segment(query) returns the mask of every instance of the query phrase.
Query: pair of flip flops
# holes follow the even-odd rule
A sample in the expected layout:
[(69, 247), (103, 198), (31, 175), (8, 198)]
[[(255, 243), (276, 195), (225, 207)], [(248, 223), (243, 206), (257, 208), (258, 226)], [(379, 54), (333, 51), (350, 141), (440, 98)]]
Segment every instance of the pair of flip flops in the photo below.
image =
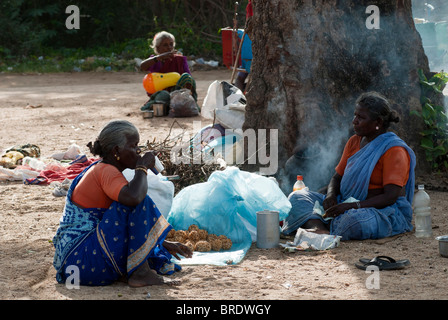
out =
[(386, 256), (378, 256), (372, 259), (362, 258), (358, 260), (362, 263), (361, 264), (357, 263), (356, 262), (355, 266), (360, 269), (365, 270), (370, 266), (374, 266), (378, 267), (379, 270), (395, 270), (402, 269), (409, 265), (410, 263), (409, 259), (396, 260), (390, 257)]

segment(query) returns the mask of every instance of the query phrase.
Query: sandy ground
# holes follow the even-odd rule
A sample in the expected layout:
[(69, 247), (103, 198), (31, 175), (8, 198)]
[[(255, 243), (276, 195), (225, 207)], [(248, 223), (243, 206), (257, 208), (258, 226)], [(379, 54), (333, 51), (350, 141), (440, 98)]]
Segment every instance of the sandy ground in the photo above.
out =
[[(131, 289), (124, 282), (105, 287), (82, 287), (78, 289), (69, 289), (55, 281), (55, 271), (52, 265), (54, 250), (51, 240), (56, 231), (65, 200), (52, 195), (52, 188), (48, 186), (25, 185), (21, 182), (4, 182), (0, 183), (0, 299), (66, 300), (114, 299), (123, 300), (131, 299), (170, 300), (260, 299), (273, 300), (306, 299), (391, 300), (414, 299), (448, 299), (448, 259), (439, 255), (436, 236), (448, 233), (446, 214), (448, 199), (446, 192), (430, 190), (434, 237), (428, 239), (417, 239), (413, 232), (382, 240), (344, 242), (337, 248), (326, 251), (286, 253), (279, 249), (258, 249), (254, 244), (240, 264), (223, 267), (209, 266), (186, 266), (171, 278), (181, 280), (181, 285), (175, 287), (159, 286)], [(174, 119), (162, 117), (146, 120), (141, 117), (139, 107), (147, 100), (141, 84), (142, 73), (74, 73), (70, 74), (21, 75), (0, 74), (0, 95), (1, 125), (0, 149), (16, 145), (30, 143), (38, 145), (44, 157), (57, 152), (63, 152), (73, 143), (83, 146), (94, 139), (103, 124), (112, 119), (121, 118), (130, 120), (141, 130), (141, 141), (165, 138)], [(360, 257), (372, 258), (378, 255), (386, 255), (399, 259), (409, 258), (411, 265), (405, 269), (380, 272), (376, 288), (369, 289), (370, 274), (358, 269), (354, 265)], [(229, 80), (230, 72), (226, 70), (194, 71), (201, 105), (210, 83), (215, 80)], [(177, 119), (186, 129), (193, 129), (193, 121), (201, 121), (201, 117)], [(27, 108), (28, 104), (41, 107)]]

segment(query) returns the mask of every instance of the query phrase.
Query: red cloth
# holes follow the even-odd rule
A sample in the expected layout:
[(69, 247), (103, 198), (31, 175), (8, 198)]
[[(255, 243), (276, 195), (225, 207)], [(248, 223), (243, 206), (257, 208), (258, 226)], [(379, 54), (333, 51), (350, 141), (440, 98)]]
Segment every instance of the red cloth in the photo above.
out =
[(248, 5), (246, 7), (246, 19), (248, 19), (248, 18), (253, 16), (253, 13), (252, 0), (249, 0), (248, 3)]
[(58, 166), (53, 169), (42, 170), (37, 178), (33, 179), (26, 179), (24, 183), (27, 184), (49, 184), (54, 181), (59, 182), (63, 182), (66, 178), (72, 180), (87, 167), (94, 162), (98, 160), (98, 159), (91, 158), (86, 160), (85, 162), (79, 163), (75, 163), (66, 167), (62, 167)]

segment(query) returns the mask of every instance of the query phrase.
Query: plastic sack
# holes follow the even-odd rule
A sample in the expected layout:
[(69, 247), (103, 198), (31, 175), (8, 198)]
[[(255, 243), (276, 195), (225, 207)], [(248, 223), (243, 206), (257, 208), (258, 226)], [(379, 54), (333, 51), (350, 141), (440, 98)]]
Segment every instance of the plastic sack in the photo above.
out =
[(193, 97), (191, 95), (191, 91), (188, 89), (183, 89), (179, 90), (176, 90), (170, 93), (170, 104), (169, 117), (188, 117), (195, 116), (199, 115), (199, 112), (197, 104)]
[(73, 144), (69, 146), (66, 152), (56, 153), (52, 155), (51, 154), (51, 158), (61, 161), (62, 160), (74, 160), (77, 156), (81, 154), (81, 149), (77, 144)]
[(240, 89), (225, 81), (220, 81), (216, 80), (211, 83), (209, 87), (201, 109), (201, 116), (207, 119), (214, 120), (216, 111), (217, 118), (219, 112), (232, 110), (229, 115), (227, 111), (221, 115), (223, 123), (218, 120), (224, 127), (231, 128), (236, 128), (230, 122), (225, 120), (229, 117), (235, 118), (241, 122), (241, 117), (244, 123), (244, 115), (246, 102), (244, 95)]
[[(253, 173), (239, 170), (237, 167), (229, 167), (222, 171), (215, 171), (209, 178), (210, 182), (220, 181), (235, 193), (242, 197), (245, 200), (237, 203), (237, 211), (240, 216), (256, 230), (257, 223), (256, 220), (256, 212), (266, 210), (272, 210), (279, 211), (279, 220), (281, 221), (287, 218), (292, 206), (290, 202), (280, 188), (277, 183), (270, 178)], [(256, 242), (256, 233), (252, 233), (252, 240)]]
[(234, 109), (216, 109), (216, 121), (224, 127), (224, 128), (229, 129), (242, 129), (245, 119), (245, 112), (240, 110)]
[(175, 260), (176, 263), (193, 265), (198, 264), (204, 264), (223, 265), (239, 263), (244, 257), (252, 243), (251, 236), (242, 220), (239, 217), (237, 211), (237, 203), (244, 200), (232, 190), (228, 188), (227, 183), (218, 181), (208, 182), (191, 185), (181, 190), (176, 196), (173, 201), (173, 205), (167, 219), (175, 230), (187, 230), (190, 225), (195, 224), (200, 228), (208, 231), (208, 233), (219, 235), (224, 235), (231, 239), (232, 245), (230, 250), (216, 252), (212, 251), (208, 252), (199, 252), (195, 251), (192, 258), (187, 259)]
[[(155, 175), (148, 169), (147, 181), (148, 179), (148, 191), (147, 193), (157, 206), (162, 215), (166, 218), (171, 209), (172, 204), (174, 195), (174, 184), (170, 181), (166, 180), (162, 175)], [(123, 174), (128, 181), (132, 180), (135, 174), (135, 170), (129, 169), (124, 169)]]
[(214, 120), (214, 112), (216, 108), (221, 108), (224, 106), (223, 99), (223, 94), (221, 88), (221, 81), (217, 80), (211, 83), (208, 89), (206, 97), (204, 99), (203, 104), (201, 110), (201, 116), (207, 119)]
[(6, 180), (7, 181), (23, 181), (27, 179), (32, 179), (36, 178), (39, 174), (39, 172), (34, 170), (28, 169), (27, 170), (24, 166), (20, 166), (14, 169), (10, 169), (0, 166), (0, 181)]

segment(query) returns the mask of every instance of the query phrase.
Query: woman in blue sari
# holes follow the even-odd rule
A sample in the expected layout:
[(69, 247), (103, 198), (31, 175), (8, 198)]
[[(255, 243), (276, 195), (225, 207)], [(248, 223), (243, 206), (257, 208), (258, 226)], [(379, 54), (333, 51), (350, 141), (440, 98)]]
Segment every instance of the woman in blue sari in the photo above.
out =
[(326, 195), (312, 191), (304, 191), (294, 192), (288, 197), (293, 207), (284, 223), (281, 231), (288, 235), (299, 228), (308, 229), (314, 232), (341, 236), (341, 240), (361, 239), (377, 239), (391, 236), (412, 230), (412, 204), (415, 180), (414, 171), (416, 160), (414, 152), (395, 134), (388, 131), (390, 123), (399, 121), (399, 117), (395, 110), (391, 110), (388, 100), (377, 92), (369, 92), (361, 95), (357, 100), (352, 123), (355, 133), (348, 141), (336, 170), (328, 185)]
[[(155, 156), (150, 152), (140, 156), (138, 129), (128, 121), (117, 120), (108, 123), (102, 130), (95, 142), (88, 145), (93, 155), (99, 155), (101, 159), (88, 167), (74, 179), (67, 194), (66, 203), (59, 227), (53, 241), (55, 247), (54, 266), (57, 271), (56, 278), (59, 283), (63, 283), (76, 272), (80, 285), (108, 285), (119, 279), (128, 281), (129, 286), (136, 287), (159, 284), (174, 284), (178, 283), (162, 276), (179, 271), (181, 267), (171, 262), (172, 255), (179, 259), (179, 255), (191, 258), (192, 252), (188, 247), (179, 243), (165, 241), (165, 237), (172, 227), (165, 219), (147, 193), (148, 187), (147, 170), (155, 167)], [(121, 172), (127, 168), (135, 169), (134, 178), (128, 182)]]

